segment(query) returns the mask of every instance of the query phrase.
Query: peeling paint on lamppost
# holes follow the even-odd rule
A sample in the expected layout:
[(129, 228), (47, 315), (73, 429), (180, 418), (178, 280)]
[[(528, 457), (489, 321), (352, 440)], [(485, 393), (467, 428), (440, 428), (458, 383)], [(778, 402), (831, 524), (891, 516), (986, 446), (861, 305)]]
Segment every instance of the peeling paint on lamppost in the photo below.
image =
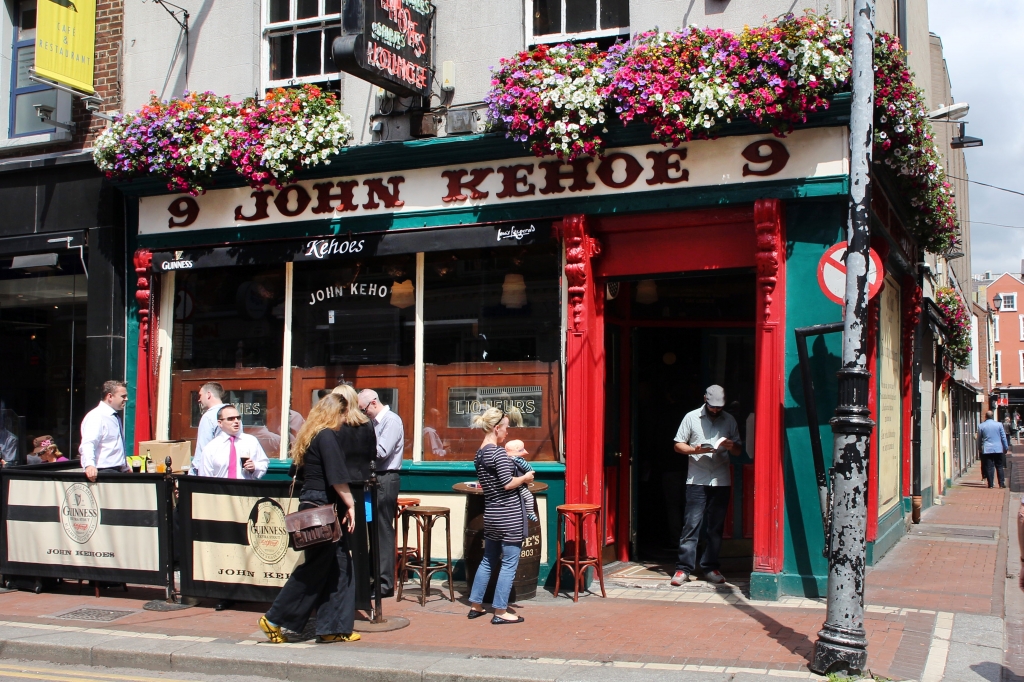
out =
[(868, 407), (867, 333), (869, 244), (870, 238), (870, 169), (872, 154), (874, 94), (873, 54), (874, 32), (874, 0), (855, 0), (853, 27), (852, 104), (850, 129), (851, 193), (846, 264), (847, 270), (842, 351), (842, 368), (838, 373), (839, 385), (838, 406), (832, 423), (834, 439), (831, 522), (830, 526), (827, 616), (816, 642), (811, 670), (820, 674), (838, 670), (857, 672), (864, 670), (867, 662), (867, 640), (864, 625), (864, 587), (866, 556), (867, 468), (870, 436), (874, 426)]

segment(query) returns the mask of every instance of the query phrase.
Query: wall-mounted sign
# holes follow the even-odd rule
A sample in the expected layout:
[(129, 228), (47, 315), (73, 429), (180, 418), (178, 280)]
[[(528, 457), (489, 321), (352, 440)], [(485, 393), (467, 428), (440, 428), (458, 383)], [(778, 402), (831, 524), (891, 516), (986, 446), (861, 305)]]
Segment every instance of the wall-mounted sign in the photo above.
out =
[[(528, 245), (545, 242), (551, 239), (551, 221), (530, 221), (526, 222), (425, 230), (402, 230), (386, 233), (372, 233), (350, 237), (329, 237), (305, 239), (286, 244), (279, 242), (270, 243), (238, 244), (222, 247), (153, 253), (152, 268), (155, 272), (184, 269), (183, 263), (187, 263), (189, 269), (288, 262), (311, 262), (343, 260), (414, 253)], [(375, 295), (385, 297), (376, 289)]]
[(448, 417), (447, 424), (449, 428), (472, 428), (472, 418), (480, 414), (490, 407), (497, 407), (510, 416), (513, 427), (538, 428), (542, 426), (542, 404), (543, 390), (542, 386), (489, 386), (485, 387), (454, 387), (448, 389)]
[[(608, 150), (603, 158), (580, 157), (568, 165), (556, 159), (519, 158), (473, 164), (409, 169), (393, 175), (369, 174), (340, 178), (296, 181), (279, 189), (242, 187), (210, 191), (198, 197), (183, 195), (141, 197), (138, 228), (141, 236), (190, 230), (244, 229), (248, 226), (323, 221), (325, 226), (344, 224), (346, 218), (365, 216), (416, 216), (456, 209), (508, 206), (517, 203), (611, 196), (777, 180), (845, 177), (849, 172), (846, 128), (818, 128), (793, 131), (783, 142), (754, 135), (694, 141), (675, 149), (649, 145)], [(517, 234), (491, 236), (495, 242), (515, 240)], [(190, 260), (188, 251), (178, 260)]]
[(35, 57), (35, 71), (39, 76), (62, 83), (82, 92), (93, 93), (96, 4), (95, 0), (38, 0), (37, 6)]
[(409, 96), (429, 96), (433, 69), (432, 60), (432, 26), (435, 13), (433, 5), (426, 0), (344, 0), (342, 15), (342, 35), (333, 42), (332, 53), (337, 68), (400, 95)]

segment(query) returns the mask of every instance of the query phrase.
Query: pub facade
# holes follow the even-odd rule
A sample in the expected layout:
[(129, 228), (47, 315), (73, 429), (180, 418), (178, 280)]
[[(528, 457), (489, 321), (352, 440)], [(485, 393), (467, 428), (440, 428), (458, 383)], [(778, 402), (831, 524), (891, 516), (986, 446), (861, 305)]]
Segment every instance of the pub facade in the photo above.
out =
[[(555, 506), (578, 501), (602, 505), (599, 537), (592, 537), (607, 565), (674, 563), (685, 490), (685, 463), (673, 451), (673, 437), (684, 414), (701, 406), (706, 386), (721, 384), (744, 441), (743, 454), (732, 461), (733, 488), (723, 547), (723, 571), (731, 581), (749, 580), (753, 598), (825, 594), (827, 577), (822, 502), (829, 464), (840, 342), (841, 307), (828, 297), (818, 268), (827, 251), (845, 238), (849, 190), (849, 95), (840, 94), (783, 139), (744, 121), (727, 124), (716, 138), (667, 147), (652, 142), (650, 126), (609, 122), (603, 155), (582, 156), (570, 162), (532, 156), (525, 146), (479, 124), (489, 65), (527, 46), (576, 38), (606, 41), (682, 17), (654, 17), (651, 2), (617, 2), (592, 30), (573, 29), (571, 18), (537, 13), (545, 2), (503, 3), (499, 21), (454, 16), (454, 3), (436, 3), (429, 56), (407, 48), (389, 95), (353, 72), (399, 64), (378, 49), (365, 52), (332, 41), (360, 28), (335, 2), (318, 3), (321, 50), (332, 44), (349, 73), (331, 73), (323, 51), (318, 72), (299, 77), (300, 34), (300, 1), (262, 3), (265, 45), (259, 89), (313, 82), (340, 92), (353, 127), (351, 146), (280, 186), (249, 187), (241, 176), (223, 170), (200, 196), (172, 192), (157, 178), (121, 183), (136, 280), (127, 344), (129, 384), (137, 388), (129, 440), (194, 440), (201, 412), (195, 397), (204, 382), (220, 382), (271, 459), (281, 460), (270, 474), (287, 472), (288, 448), (317, 399), (342, 382), (375, 390), (406, 426), (401, 494), (452, 509), (452, 545), (459, 563), (465, 499), (452, 485), (476, 478), (472, 460), (482, 435), (469, 427), (472, 416), (491, 404), (517, 416), (510, 437), (523, 440), (540, 482), (541, 579), (553, 585)], [(870, 308), (872, 437), (868, 498), (869, 561), (877, 560), (906, 533), (921, 455), (913, 446), (914, 342), (921, 311), (918, 263), (925, 257), (907, 230), (914, 212), (882, 170), (873, 185), (873, 242), (882, 282)], [(767, 12), (759, 5), (756, 18), (729, 9), (688, 20), (740, 27)], [(236, 84), (218, 85), (221, 92), (252, 92), (251, 70)], [(433, 80), (423, 80), (409, 64), (422, 57), (432, 66)], [(127, 82), (129, 105), (142, 104), (142, 80)], [(193, 70), (192, 90), (204, 89), (202, 57)], [(220, 84), (235, 71), (211, 68), (207, 80)], [(879, 25), (896, 32), (896, 17), (879, 17)], [(435, 535), (432, 556), (444, 555), (443, 537)]]

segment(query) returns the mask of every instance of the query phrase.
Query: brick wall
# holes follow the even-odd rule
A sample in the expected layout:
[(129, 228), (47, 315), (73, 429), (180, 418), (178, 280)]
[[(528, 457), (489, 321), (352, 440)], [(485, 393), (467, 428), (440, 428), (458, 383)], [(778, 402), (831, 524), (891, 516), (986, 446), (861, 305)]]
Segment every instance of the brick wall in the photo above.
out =
[[(94, 87), (97, 95), (103, 99), (102, 112), (112, 114), (120, 111), (121, 105), (122, 76), (120, 55), (123, 48), (123, 14), (124, 0), (97, 0), (96, 35), (94, 66)], [(87, 111), (81, 99), (76, 97), (72, 104), (72, 120), (77, 126), (71, 141), (21, 149), (16, 148), (3, 152), (2, 157), (7, 158), (80, 150), (91, 147), (93, 142), (106, 127), (107, 122)]]

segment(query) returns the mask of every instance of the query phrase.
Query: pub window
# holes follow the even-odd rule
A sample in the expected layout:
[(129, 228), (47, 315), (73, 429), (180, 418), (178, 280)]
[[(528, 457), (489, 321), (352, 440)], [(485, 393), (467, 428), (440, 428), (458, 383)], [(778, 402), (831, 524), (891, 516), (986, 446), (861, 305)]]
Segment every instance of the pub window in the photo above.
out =
[(283, 344), (285, 296), (285, 270), (283, 266), (238, 266), (228, 268), (185, 270), (176, 272), (171, 356), (172, 378), (171, 439), (195, 440), (202, 410), (197, 401), (200, 389), (207, 382), (219, 382), (227, 393), (224, 401), (236, 404), (241, 414), (245, 432), (256, 437), (269, 457), (276, 458), (280, 451), (282, 354)]
[(291, 86), (301, 83), (337, 80), (337, 73), (331, 57), (331, 46), (334, 39), (340, 35), (340, 16), (341, 0), (264, 0), (265, 72), (264, 81), (267, 87)]
[(532, 37), (527, 41), (532, 44), (559, 42), (569, 40), (586, 40), (611, 37), (629, 34), (629, 0), (526, 0), (527, 27), (532, 29)]
[(507, 438), (523, 440), (531, 460), (558, 460), (560, 375), (560, 301), (559, 252), (552, 244), (425, 254), (423, 325), (424, 371), (423, 460), (472, 460), (484, 434), (471, 428), (472, 417), (492, 405), (512, 415), (513, 426)]
[(412, 458), (413, 409), (414, 399), (415, 297), (416, 259), (414, 254), (346, 262), (297, 263), (294, 268), (292, 328), (292, 368), (290, 430), (293, 438), (312, 407), (322, 395), (342, 383), (351, 383), (356, 390), (373, 389), (384, 403), (401, 416), (405, 427), (405, 458)]

